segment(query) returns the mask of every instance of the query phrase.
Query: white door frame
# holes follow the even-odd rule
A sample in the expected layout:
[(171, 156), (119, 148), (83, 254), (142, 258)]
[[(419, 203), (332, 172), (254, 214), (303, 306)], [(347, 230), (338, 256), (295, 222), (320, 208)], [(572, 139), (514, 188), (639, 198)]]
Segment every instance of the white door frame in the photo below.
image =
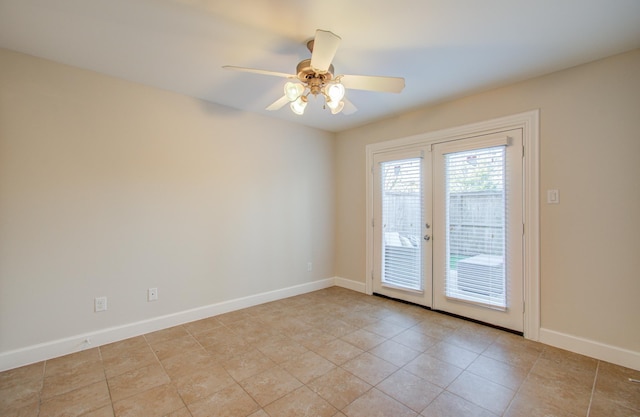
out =
[(392, 151), (418, 145), (430, 145), (474, 136), (500, 132), (505, 130), (522, 129), (523, 134), (524, 170), (523, 194), (524, 198), (524, 260), (523, 281), (525, 307), (524, 312), (524, 338), (539, 341), (540, 317), (540, 281), (539, 216), (539, 109), (485, 121), (383, 142), (366, 145), (366, 262), (365, 293), (371, 295), (373, 292), (373, 192), (373, 158), (376, 153)]

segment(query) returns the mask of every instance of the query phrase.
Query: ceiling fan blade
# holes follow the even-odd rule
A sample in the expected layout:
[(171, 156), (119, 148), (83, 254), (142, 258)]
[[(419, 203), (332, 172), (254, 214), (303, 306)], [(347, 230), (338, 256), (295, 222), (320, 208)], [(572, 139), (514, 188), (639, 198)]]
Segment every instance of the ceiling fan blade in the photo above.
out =
[(291, 74), (266, 70), (257, 69), (241, 67), (233, 66), (223, 66), (222, 68), (235, 71), (254, 73), (265, 75), (281, 77), (286, 78), (296, 78), (295, 74)]
[(281, 108), (291, 101), (285, 96), (283, 96), (277, 100), (267, 107), (266, 106), (266, 110), (271, 111), (279, 110)]
[(354, 113), (358, 110), (356, 106), (346, 98), (343, 98), (344, 106), (342, 113), (346, 115), (349, 115)]
[(341, 82), (346, 88), (353, 89), (383, 92), (387, 92), (398, 93), (402, 91), (405, 86), (405, 82), (404, 78), (392, 77), (371, 76), (357, 75), (345, 75), (341, 76)]
[(316, 32), (315, 38), (313, 44), (311, 61), (310, 65), (313, 70), (319, 73), (326, 73), (329, 68), (341, 41), (341, 38), (329, 31), (319, 30), (319, 28)]

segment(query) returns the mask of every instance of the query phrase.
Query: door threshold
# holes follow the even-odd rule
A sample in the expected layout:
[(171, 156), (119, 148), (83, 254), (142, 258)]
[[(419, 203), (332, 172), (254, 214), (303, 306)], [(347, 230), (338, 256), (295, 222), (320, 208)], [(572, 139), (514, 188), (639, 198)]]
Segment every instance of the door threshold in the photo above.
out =
[(524, 336), (523, 332), (514, 330), (499, 326), (493, 324), (470, 318), (444, 311), (435, 309), (415, 303), (374, 292), (372, 295), (382, 298), (402, 303), (404, 304), (416, 306), (423, 309), (437, 313), (460, 319), (466, 321), (485, 326), (520, 336)]

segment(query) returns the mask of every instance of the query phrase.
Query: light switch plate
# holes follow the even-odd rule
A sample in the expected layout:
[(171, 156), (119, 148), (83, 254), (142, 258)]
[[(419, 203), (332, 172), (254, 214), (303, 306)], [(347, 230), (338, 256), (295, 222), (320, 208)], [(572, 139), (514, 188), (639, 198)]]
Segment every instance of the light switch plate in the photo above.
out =
[(547, 203), (550, 204), (559, 204), (559, 191), (556, 189), (549, 189), (551, 190), (547, 190)]

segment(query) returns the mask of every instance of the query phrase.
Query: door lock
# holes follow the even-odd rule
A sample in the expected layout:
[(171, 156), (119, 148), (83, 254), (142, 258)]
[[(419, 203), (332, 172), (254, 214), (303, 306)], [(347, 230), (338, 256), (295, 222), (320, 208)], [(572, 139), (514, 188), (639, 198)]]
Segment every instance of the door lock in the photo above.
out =
[(429, 241), (431, 239), (430, 235), (424, 235), (424, 239), (425, 241)]

